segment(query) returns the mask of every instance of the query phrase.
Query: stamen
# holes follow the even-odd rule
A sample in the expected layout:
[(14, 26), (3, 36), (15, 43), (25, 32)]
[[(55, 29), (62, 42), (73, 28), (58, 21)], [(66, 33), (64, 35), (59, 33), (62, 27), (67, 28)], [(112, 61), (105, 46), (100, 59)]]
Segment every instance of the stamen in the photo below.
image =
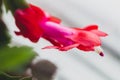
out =
[(103, 57), (104, 56), (103, 51), (104, 50), (100, 47), (95, 47), (95, 52), (99, 54), (99, 55)]

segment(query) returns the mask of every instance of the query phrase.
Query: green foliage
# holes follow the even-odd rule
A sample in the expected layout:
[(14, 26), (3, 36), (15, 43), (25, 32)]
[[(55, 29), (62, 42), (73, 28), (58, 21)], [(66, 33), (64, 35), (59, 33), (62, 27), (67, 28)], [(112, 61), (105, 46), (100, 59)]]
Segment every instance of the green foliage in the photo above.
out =
[(10, 76), (7, 74), (3, 72), (0, 72), (0, 80), (20, 80), (20, 77), (14, 77)]
[(29, 7), (27, 3), (26, 4), (25, 0), (11, 0), (13, 1), (9, 0), (4, 0), (4, 3), (7, 11), (10, 10), (14, 13), (15, 10), (19, 8), (25, 8)]
[(0, 80), (32, 80), (32, 78), (30, 77), (24, 78), (21, 76), (17, 77), (19, 76), (11, 76), (3, 72), (0, 72)]
[(4, 23), (1, 19), (0, 17), (0, 47), (7, 45), (10, 41), (10, 36), (8, 35), (8, 31), (5, 24)]
[(18, 47), (20, 48), (16, 47), (12, 47), (12, 48), (5, 46), (7, 47), (1, 47), (0, 50), (0, 71), (7, 71), (12, 70), (13, 71), (18, 69), (19, 71), (20, 69), (20, 68), (26, 65), (29, 65), (27, 64), (31, 62), (31, 61), (35, 56), (35, 55), (32, 49), (28, 47), (23, 46), (25, 47)]
[(2, 4), (2, 0), (0, 0), (0, 18), (2, 13), (2, 7), (1, 9)]

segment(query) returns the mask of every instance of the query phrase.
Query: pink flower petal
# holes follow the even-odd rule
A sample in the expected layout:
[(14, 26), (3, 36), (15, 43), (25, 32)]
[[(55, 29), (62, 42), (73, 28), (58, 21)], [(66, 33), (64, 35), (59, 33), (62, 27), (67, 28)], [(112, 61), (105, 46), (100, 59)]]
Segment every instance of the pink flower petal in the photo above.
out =
[(105, 33), (101, 31), (97, 30), (91, 30), (91, 32), (101, 37), (104, 37), (108, 35), (108, 34)]
[(48, 19), (48, 21), (54, 22), (60, 24), (61, 23), (61, 19), (58, 18), (53, 16), (50, 16)]
[(58, 49), (58, 47), (56, 46), (47, 46), (45, 47), (41, 48), (43, 49)]

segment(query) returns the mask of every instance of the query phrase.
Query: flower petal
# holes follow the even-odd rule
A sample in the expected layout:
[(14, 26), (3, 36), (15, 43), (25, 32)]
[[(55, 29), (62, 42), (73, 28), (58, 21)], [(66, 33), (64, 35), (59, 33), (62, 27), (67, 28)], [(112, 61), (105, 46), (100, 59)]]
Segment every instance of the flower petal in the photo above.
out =
[(72, 40), (79, 43), (80, 45), (89, 46), (96, 46), (101, 45), (101, 42), (99, 37), (95, 34), (89, 31), (79, 30), (81, 31), (77, 31), (75, 36), (74, 34), (73, 37), (71, 37)]
[(41, 20), (46, 17), (47, 17), (47, 13), (43, 10), (42, 9), (31, 4), (30, 5), (31, 9), (32, 9), (40, 20), (41, 17)]
[(45, 46), (47, 47), (43, 47), (42, 49), (58, 49), (58, 46)]
[(89, 31), (92, 30), (97, 30), (98, 29), (98, 25), (89, 25), (84, 28), (82, 29), (85, 30)]
[(62, 21), (58, 18), (53, 16), (50, 16), (48, 19), (48, 21), (54, 22), (60, 24), (61, 22)]
[(104, 37), (108, 35), (107, 33), (97, 30), (91, 30), (91, 32), (101, 37)]
[[(20, 31), (19, 35), (23, 35), (24, 37), (28, 38), (33, 42), (37, 42), (42, 34), (43, 32), (43, 31), (39, 25), (39, 22), (43, 19), (45, 15), (43, 11), (40, 9), (32, 5), (28, 8), (22, 9), (17, 9), (14, 14), (15, 20), (17, 26), (20, 30)], [(17, 32), (16, 34), (18, 34)]]
[(80, 44), (77, 48), (84, 51), (94, 51), (94, 46), (89, 46), (91, 47), (81, 45)]
[(78, 47), (80, 45), (77, 43), (75, 44), (74, 44), (67, 46), (63, 47), (59, 47), (59, 50), (62, 51), (66, 51), (71, 49), (74, 48)]

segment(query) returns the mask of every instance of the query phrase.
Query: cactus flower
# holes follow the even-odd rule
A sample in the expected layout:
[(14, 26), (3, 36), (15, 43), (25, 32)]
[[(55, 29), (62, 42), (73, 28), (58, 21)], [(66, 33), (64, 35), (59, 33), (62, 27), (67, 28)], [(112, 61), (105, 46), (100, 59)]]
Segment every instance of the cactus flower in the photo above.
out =
[(100, 37), (108, 36), (107, 35), (107, 34), (103, 32), (98, 30), (98, 26), (96, 25), (90, 25), (83, 28), (76, 28), (66, 27), (60, 24), (61, 22), (61, 20), (57, 18), (50, 15), (43, 10), (31, 4), (29, 8), (21, 9), (17, 9), (14, 14), (16, 24), (20, 31), (21, 32), (14, 32), (18, 35), (22, 35), (27, 38), (31, 40), (33, 42), (37, 42), (39, 39), (41, 37), (52, 43), (52, 46), (47, 46), (42, 49), (50, 48), (48, 49), (52, 48), (59, 49), (61, 51), (66, 51), (73, 48), (77, 48), (84, 51), (97, 51), (102, 57), (103, 55), (104, 54), (100, 51), (95, 48), (101, 46), (101, 42)]

